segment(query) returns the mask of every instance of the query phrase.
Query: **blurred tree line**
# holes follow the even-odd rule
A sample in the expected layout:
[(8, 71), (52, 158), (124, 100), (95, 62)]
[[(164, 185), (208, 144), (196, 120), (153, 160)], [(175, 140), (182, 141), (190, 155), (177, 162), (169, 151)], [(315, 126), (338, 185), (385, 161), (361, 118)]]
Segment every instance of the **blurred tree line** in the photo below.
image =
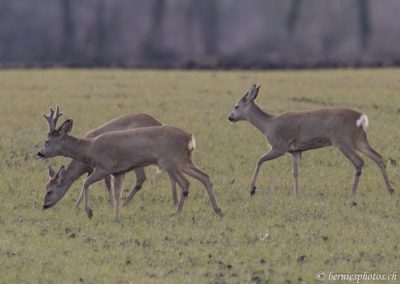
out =
[(315, 0), (115, 0), (0, 0), (0, 65), (6, 66), (95, 66), (146, 67), (274, 68), (373, 65), (394, 65), (400, 63), (400, 16), (400, 0), (331, 0), (327, 1)]

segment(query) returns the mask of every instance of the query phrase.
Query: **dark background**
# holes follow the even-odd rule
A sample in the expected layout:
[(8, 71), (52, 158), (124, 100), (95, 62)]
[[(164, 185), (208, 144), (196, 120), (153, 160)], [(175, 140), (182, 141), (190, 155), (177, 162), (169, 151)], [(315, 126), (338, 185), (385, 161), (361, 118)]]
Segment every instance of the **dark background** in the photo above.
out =
[(400, 1), (396, 0), (0, 0), (0, 67), (41, 67), (58, 66), (175, 68), (302, 68), (348, 66), (383, 66), (400, 64)]

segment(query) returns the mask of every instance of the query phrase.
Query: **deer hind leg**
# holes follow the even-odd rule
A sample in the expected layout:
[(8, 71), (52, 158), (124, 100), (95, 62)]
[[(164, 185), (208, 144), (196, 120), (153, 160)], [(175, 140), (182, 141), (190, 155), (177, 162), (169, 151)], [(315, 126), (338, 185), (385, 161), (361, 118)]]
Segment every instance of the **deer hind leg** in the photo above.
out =
[(285, 151), (281, 151), (273, 148), (271, 150), (261, 157), (257, 163), (252, 179), (251, 184), (251, 188), (250, 193), (251, 195), (255, 194), (256, 190), (256, 180), (261, 166), (264, 162), (275, 159), (283, 155), (284, 155)]
[(218, 204), (213, 190), (213, 185), (208, 175), (200, 169), (190, 162), (188, 165), (187, 165), (183, 168), (183, 172), (192, 177), (198, 180), (203, 184), (207, 191), (213, 209), (217, 214), (222, 216), (222, 212), (221, 209)]
[(342, 145), (344, 146), (339, 146), (339, 150), (352, 162), (356, 170), (352, 187), (352, 197), (354, 198), (356, 194), (358, 187), (360, 177), (362, 173), (362, 170), (364, 163), (360, 156), (357, 153), (352, 147)]
[(115, 213), (115, 221), (118, 222), (120, 221), (120, 203), (121, 187), (124, 174), (119, 174), (117, 175), (113, 175), (114, 179), (113, 188), (114, 186), (114, 195)]
[(188, 189), (190, 185), (190, 183), (189, 182), (179, 170), (174, 170), (176, 171), (168, 171), (168, 174), (177, 182), (181, 189), (181, 194), (176, 210), (176, 215), (180, 214), (181, 211), (183, 207), (184, 203), (187, 198), (189, 193)]
[(123, 207), (127, 206), (136, 194), (138, 192), (139, 192), (142, 187), (143, 183), (145, 182), (146, 178), (145, 172), (143, 168), (137, 168), (136, 170), (135, 168), (136, 179), (136, 183), (132, 190), (130, 191), (125, 200), (123, 203)]
[(178, 203), (178, 200), (176, 187), (176, 183), (175, 179), (171, 176), (169, 175), (171, 186), (172, 195), (173, 199), (173, 206), (176, 207)]
[(113, 195), (113, 191), (111, 181), (111, 176), (106, 176), (104, 180), (107, 192), (108, 192), (108, 200), (112, 208), (113, 206), (114, 208)]
[(294, 197), (296, 197), (298, 196), (299, 186), (298, 181), (298, 177), (300, 170), (301, 152), (296, 152), (292, 153), (292, 171), (294, 183)]
[(388, 191), (390, 194), (394, 194), (394, 190), (389, 178), (387, 174), (386, 167), (383, 157), (375, 150), (371, 147), (367, 141), (362, 141), (364, 142), (358, 143), (356, 145), (357, 149), (361, 152), (363, 153), (375, 162), (381, 171), (383, 177)]

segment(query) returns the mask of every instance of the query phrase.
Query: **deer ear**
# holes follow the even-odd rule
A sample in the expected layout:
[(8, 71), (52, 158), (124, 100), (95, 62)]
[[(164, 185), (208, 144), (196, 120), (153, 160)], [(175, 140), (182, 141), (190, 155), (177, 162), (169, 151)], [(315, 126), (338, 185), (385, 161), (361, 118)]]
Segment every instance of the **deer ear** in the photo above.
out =
[(258, 93), (260, 86), (256, 87), (256, 86), (254, 83), (248, 92), (247, 95), (247, 100), (251, 101), (255, 100), (258, 94)]
[(55, 175), (56, 174), (54, 170), (50, 165), (48, 168), (48, 173), (50, 178), (53, 178)]
[(67, 120), (60, 126), (58, 130), (60, 134), (60, 135), (64, 135), (69, 133), (72, 129), (73, 125), (73, 120), (69, 119)]
[(63, 180), (65, 176), (65, 168), (63, 165), (58, 172), (57, 175), (57, 183), (59, 183), (60, 184)]

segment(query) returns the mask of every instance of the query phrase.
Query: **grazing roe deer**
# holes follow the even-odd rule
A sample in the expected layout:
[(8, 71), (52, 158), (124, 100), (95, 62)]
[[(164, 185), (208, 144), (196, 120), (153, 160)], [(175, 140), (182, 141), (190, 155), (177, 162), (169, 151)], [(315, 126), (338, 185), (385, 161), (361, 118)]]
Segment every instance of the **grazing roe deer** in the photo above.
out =
[[(43, 208), (46, 209), (56, 205), (63, 197), (77, 179), (86, 173), (92, 172), (93, 170), (89, 165), (73, 159), (66, 168), (62, 166), (57, 173), (49, 165), (49, 181), (46, 186), (46, 194), (44, 200)], [(144, 114), (131, 114), (118, 117), (107, 122), (102, 125), (101, 126), (86, 133), (85, 138), (91, 138), (96, 137), (104, 133), (112, 131), (128, 129), (133, 129), (141, 127), (158, 126), (163, 125), (150, 115)], [(146, 176), (143, 168), (138, 168), (134, 170), (136, 175), (136, 183), (128, 195), (123, 204), (124, 207), (131, 201), (133, 197), (141, 188), (146, 179)], [(111, 177), (109, 176), (104, 179), (110, 202), (113, 206), (113, 199), (111, 183)], [(52, 119), (56, 121), (61, 114), (57, 108), (55, 113), (51, 108), (49, 116), (44, 116), (48, 119)], [(176, 186), (175, 182), (171, 181), (172, 185), (173, 204), (176, 206), (178, 201), (177, 199)], [(77, 201), (77, 205), (78, 207), (83, 195), (81, 191), (80, 197)]]
[(90, 219), (92, 215), (92, 209), (90, 208), (88, 192), (90, 185), (111, 175), (113, 176), (114, 198), (116, 221), (119, 221), (120, 212), (119, 203), (122, 179), (125, 173), (134, 169), (151, 165), (156, 165), (167, 172), (170, 178), (181, 187), (181, 195), (176, 210), (176, 214), (180, 213), (188, 194), (189, 182), (183, 174), (184, 173), (200, 181), (206, 188), (213, 208), (216, 213), (222, 215), (221, 210), (217, 203), (210, 180), (207, 174), (193, 164), (191, 156), (195, 146), (195, 141), (193, 135), (189, 134), (178, 128), (167, 126), (156, 126), (108, 132), (93, 138), (77, 138), (68, 134), (72, 131), (73, 121), (69, 118), (56, 130), (56, 120), (48, 120), (50, 130), (43, 148), (37, 153), (40, 158), (48, 158), (61, 155), (75, 159), (91, 166), (93, 171), (84, 182), (83, 189), (83, 195), (85, 210)]
[(370, 146), (367, 137), (366, 130), (368, 126), (368, 119), (366, 115), (355, 110), (347, 108), (327, 108), (304, 111), (296, 111), (286, 112), (276, 115), (272, 115), (264, 112), (254, 102), (258, 94), (260, 87), (253, 85), (237, 103), (228, 118), (232, 122), (236, 122), (242, 120), (247, 120), (267, 137), (271, 149), (258, 160), (252, 179), (250, 192), (252, 196), (256, 190), (256, 180), (261, 166), (264, 162), (275, 159), (287, 153), (292, 154), (292, 159), (293, 163), (292, 167), (294, 183), (294, 196), (298, 194), (299, 187), (298, 182), (298, 176), (300, 169), (301, 154), (303, 151), (335, 145), (353, 164), (356, 170), (352, 187), (352, 196), (355, 197), (364, 162), (356, 151), (362, 152), (376, 163), (380, 169), (384, 179), (388, 192), (393, 193), (394, 191), (387, 174), (384, 160), (381, 155)]

